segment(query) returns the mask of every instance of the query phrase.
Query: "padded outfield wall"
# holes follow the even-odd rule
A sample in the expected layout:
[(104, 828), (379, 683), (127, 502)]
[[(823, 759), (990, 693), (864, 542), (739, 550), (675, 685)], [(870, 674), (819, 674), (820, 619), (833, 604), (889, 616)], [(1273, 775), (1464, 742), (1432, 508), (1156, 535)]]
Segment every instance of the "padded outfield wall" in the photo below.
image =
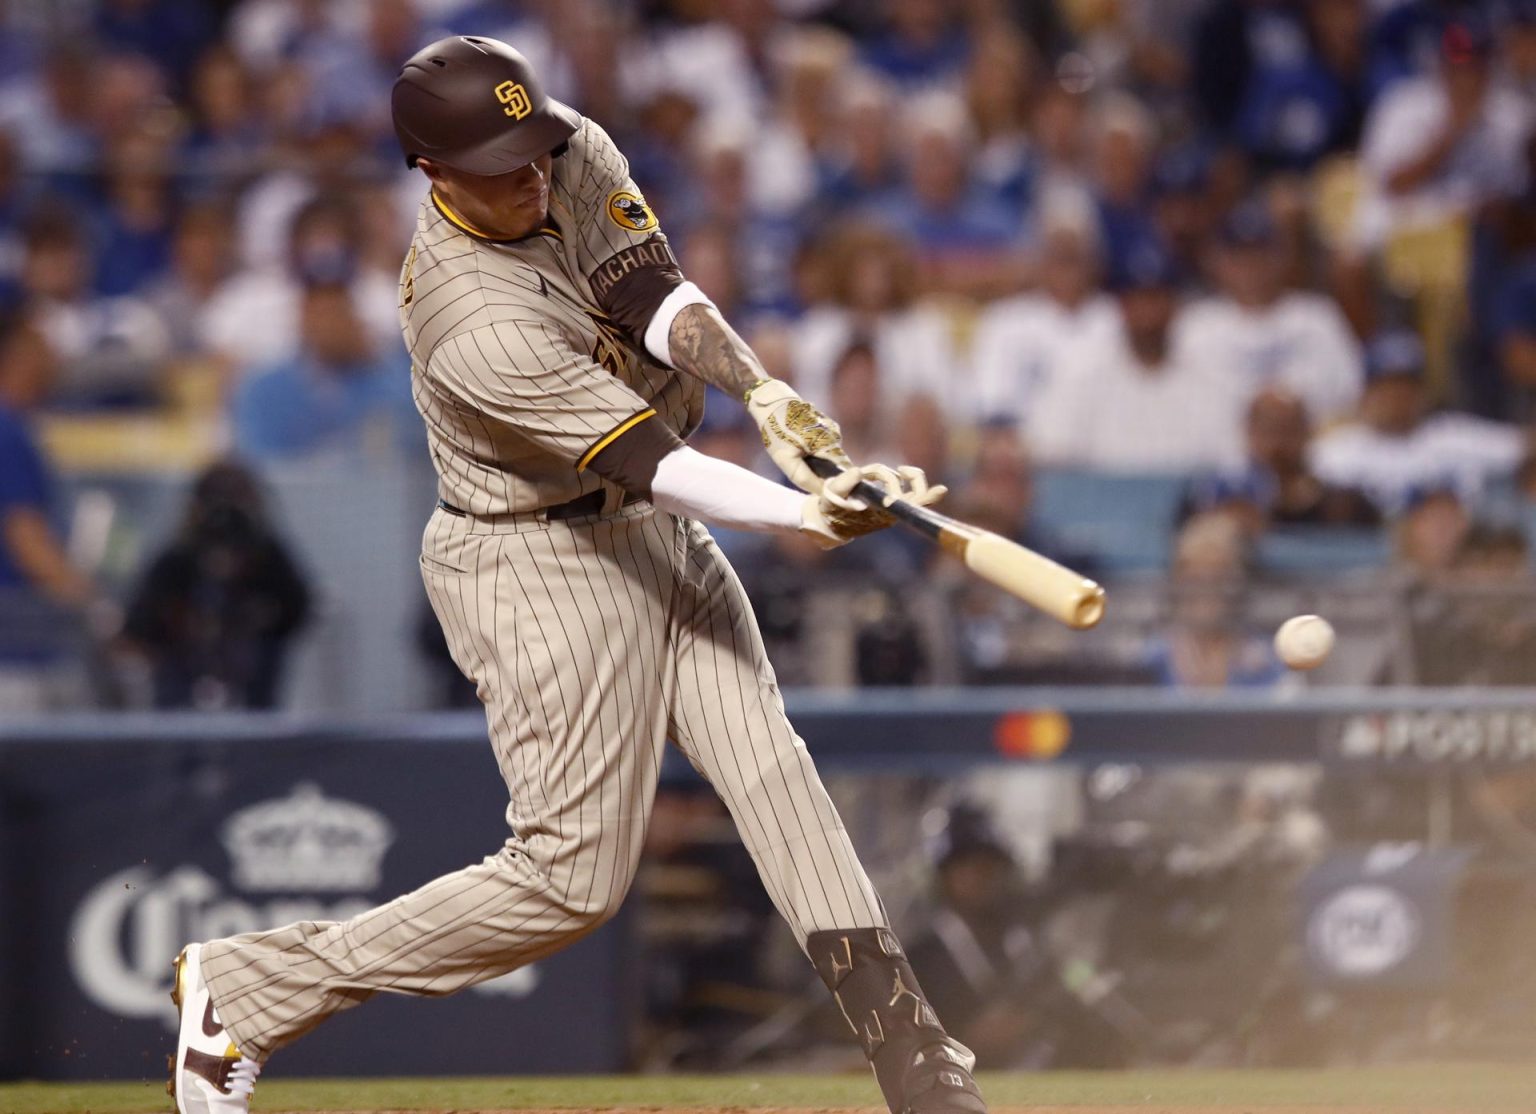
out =
[[(342, 918), (496, 850), (504, 838), (504, 792), (477, 714), (338, 722), (279, 717), (66, 717), (0, 725), (0, 1078), (124, 1078), (154, 1074), (170, 1038), (169, 962), (182, 942), (310, 918)], [(1451, 815), (1457, 781), (1536, 767), (1536, 693), (1467, 691), (1190, 698), (1144, 691), (997, 691), (790, 696), (793, 719), (834, 787), (907, 774), (937, 781), (1023, 770), (1074, 772), (1105, 786), (1141, 770), (1279, 764), (1312, 771), (1347, 801), (1354, 788), (1404, 776), (1426, 784), (1423, 816), (1405, 818), (1411, 839), (1375, 846), (1342, 842), (1329, 848), (1295, 888), (1294, 923), (1282, 927), (1303, 958), (1308, 979), (1402, 988), (1433, 987), (1454, 961), (1457, 888), (1479, 849), (1466, 843)], [(534, 967), (439, 1003), (389, 998), (337, 1019), (283, 1056), (290, 1074), (426, 1074), (485, 1071), (594, 1072), (629, 1067), (637, 998), (632, 909), (588, 940)], [(849, 822), (860, 848), (899, 832), (888, 815)], [(667, 777), (693, 777), (679, 761)]]

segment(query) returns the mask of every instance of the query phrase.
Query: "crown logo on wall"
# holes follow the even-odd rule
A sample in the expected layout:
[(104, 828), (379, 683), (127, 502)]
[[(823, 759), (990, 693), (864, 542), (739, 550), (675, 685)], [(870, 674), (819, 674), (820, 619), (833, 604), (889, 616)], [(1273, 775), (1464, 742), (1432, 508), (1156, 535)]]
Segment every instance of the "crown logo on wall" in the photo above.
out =
[(382, 860), (394, 838), (393, 827), (382, 814), (361, 804), (325, 796), (314, 782), (299, 783), (288, 796), (255, 804), (233, 814), (223, 828), (222, 841), (233, 863), (233, 883), (246, 891), (320, 892), (373, 890), (380, 884)]

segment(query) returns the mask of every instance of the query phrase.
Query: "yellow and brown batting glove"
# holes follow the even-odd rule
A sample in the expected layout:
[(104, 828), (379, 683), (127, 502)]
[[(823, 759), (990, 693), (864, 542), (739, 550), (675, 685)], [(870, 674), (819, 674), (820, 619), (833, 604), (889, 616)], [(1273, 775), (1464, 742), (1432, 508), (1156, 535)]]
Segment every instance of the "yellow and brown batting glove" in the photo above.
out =
[(891, 514), (881, 507), (871, 507), (852, 492), (861, 481), (868, 481), (885, 489), (887, 502), (897, 498), (925, 507), (938, 502), (948, 491), (944, 485), (929, 485), (922, 470), (911, 465), (895, 469), (878, 464), (850, 467), (826, 482), (819, 493), (807, 497), (803, 504), (801, 530), (825, 549), (835, 548), (866, 534), (885, 528), (895, 521)]
[(823, 489), (823, 481), (804, 463), (807, 456), (820, 456), (846, 469), (854, 467), (842, 445), (840, 428), (836, 422), (799, 396), (787, 383), (776, 379), (763, 379), (755, 383), (743, 396), (749, 414), (759, 427), (765, 448), (776, 465), (799, 489), (815, 494)]

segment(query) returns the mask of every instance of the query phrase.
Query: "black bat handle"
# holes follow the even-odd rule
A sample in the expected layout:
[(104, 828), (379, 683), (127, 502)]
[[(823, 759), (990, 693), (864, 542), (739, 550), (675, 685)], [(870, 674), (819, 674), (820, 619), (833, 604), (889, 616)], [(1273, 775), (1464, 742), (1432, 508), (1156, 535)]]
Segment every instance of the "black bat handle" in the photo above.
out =
[[(884, 488), (867, 480), (861, 480), (852, 492), (872, 506), (880, 506), (899, 521), (913, 529), (931, 538), (939, 537), (948, 519), (934, 511), (913, 504), (899, 498), (886, 505), (885, 501), (888, 495)], [(809, 468), (823, 479), (831, 479), (841, 474), (844, 469), (832, 461), (816, 456), (806, 456), (805, 460)]]

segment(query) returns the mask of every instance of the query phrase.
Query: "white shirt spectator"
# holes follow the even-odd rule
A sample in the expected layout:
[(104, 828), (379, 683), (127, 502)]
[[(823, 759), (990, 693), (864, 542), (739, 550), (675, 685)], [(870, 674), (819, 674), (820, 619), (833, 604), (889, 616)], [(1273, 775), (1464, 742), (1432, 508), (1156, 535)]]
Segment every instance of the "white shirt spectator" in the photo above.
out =
[(241, 0), (232, 11), (228, 20), (226, 38), (244, 63), (263, 73), (279, 65), (291, 52), (295, 43), (302, 41), (304, 37), (343, 26), (343, 15), (356, 6), (343, 4), (321, 5), (303, 3), (298, 0)]
[[(281, 361), (297, 350), (302, 292), (297, 282), (280, 271), (269, 269), (238, 274), (227, 281), (205, 308), (199, 330), (204, 348), (218, 352), (243, 372)], [(360, 273), (352, 282), (353, 301), (377, 352), (386, 354), (402, 344), (398, 313), (398, 278), (376, 271)]]
[(627, 93), (642, 104), (664, 91), (678, 93), (697, 105), (707, 125), (727, 122), (732, 126), (750, 128), (766, 114), (765, 97), (751, 57), (739, 34), (721, 22), (686, 25), (657, 32), (641, 50), (635, 50), (622, 74)]
[(1450, 484), (1465, 501), (1475, 500), (1491, 480), (1512, 473), (1525, 454), (1525, 437), (1519, 428), (1463, 414), (1445, 413), (1429, 416), (1408, 434), (1394, 437), (1357, 422), (1320, 436), (1311, 446), (1310, 461), (1317, 476), (1327, 483), (1361, 489), (1387, 513), (1400, 510), (1412, 488)]
[(1197, 359), (1230, 369), (1248, 399), (1267, 387), (1281, 387), (1298, 396), (1306, 405), (1313, 423), (1321, 427), (1352, 414), (1362, 389), (1363, 373), (1361, 348), (1335, 301), (1312, 293), (1287, 292), (1265, 309), (1249, 309), (1226, 297), (1207, 298), (1189, 307), (1179, 320), (1174, 344), (1188, 347)]
[(1072, 308), (1042, 293), (1029, 293), (994, 301), (980, 314), (972, 346), (972, 414), (978, 421), (1001, 416), (1017, 418), (1026, 441), (1033, 441), (1037, 403), (1056, 378), (1068, 347), (1115, 328), (1118, 318), (1114, 300), (1104, 295), (1095, 295)]
[(1124, 472), (1184, 472), (1237, 469), (1243, 459), (1242, 398), (1234, 378), (1209, 361), (1195, 359), (1171, 346), (1165, 364), (1153, 370), (1145, 367), (1131, 349), (1122, 327), (1116, 326), (1069, 349), (1050, 391), (1041, 398), (1036, 413), (1034, 450), (1041, 463)]
[(1394, 197), (1385, 186), (1389, 177), (1426, 153), (1444, 132), (1450, 109), (1444, 88), (1436, 76), (1402, 80), (1381, 95), (1368, 117), (1361, 151), (1363, 190), (1355, 215), (1355, 241), (1361, 250), (1378, 249), (1399, 229), (1435, 224), (1461, 214), (1484, 198), (1516, 192), (1524, 185), (1523, 145), (1532, 123), (1530, 106), (1517, 92), (1496, 83), (1489, 89), (1475, 125), (1466, 131), (1437, 175), (1416, 189)]
[(754, 210), (772, 214), (793, 213), (813, 196), (816, 185), (816, 165), (814, 157), (803, 136), (793, 125), (771, 118), (757, 128), (747, 154), (750, 199)]
[(35, 172), (83, 172), (92, 165), (96, 154), (92, 138), (78, 127), (72, 127), (62, 120), (54, 104), (36, 82), (23, 79), (8, 81), (0, 90), (0, 127), (12, 137), (19, 152), (21, 164)]
[(295, 215), (317, 194), (316, 186), (307, 175), (290, 171), (280, 171), (265, 175), (247, 190), (239, 203), (236, 220), (241, 266), (257, 270), (282, 266)]
[(922, 306), (882, 314), (873, 325), (861, 331), (854, 313), (838, 306), (819, 306), (808, 311), (795, 326), (791, 345), (791, 361), (796, 388), (803, 396), (820, 406), (829, 406), (832, 372), (845, 352), (859, 339), (870, 343), (880, 372), (881, 390), (888, 412), (894, 414), (909, 397), (927, 393), (948, 409), (956, 387), (958, 361), (949, 320), (938, 310)]

